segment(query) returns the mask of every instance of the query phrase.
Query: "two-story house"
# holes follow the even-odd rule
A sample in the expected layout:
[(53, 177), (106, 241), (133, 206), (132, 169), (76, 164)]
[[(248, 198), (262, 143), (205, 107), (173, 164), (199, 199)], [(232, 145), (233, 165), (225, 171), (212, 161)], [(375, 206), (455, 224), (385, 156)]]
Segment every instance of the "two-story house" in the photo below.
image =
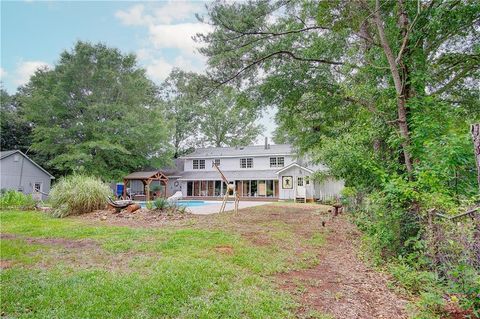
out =
[(328, 169), (321, 165), (312, 165), (298, 159), (290, 144), (284, 144), (270, 145), (266, 143), (264, 145), (259, 145), (240, 147), (199, 148), (192, 153), (180, 158), (177, 164), (181, 169), (166, 175), (169, 179), (168, 186), (168, 193), (182, 192), (184, 197), (191, 198), (215, 198), (223, 195), (226, 188), (219, 173), (213, 166), (213, 162), (219, 167), (230, 182), (235, 182), (237, 191), (243, 199), (259, 199), (282, 200), (302, 197), (310, 200), (320, 198), (338, 196), (344, 183), (330, 178), (322, 182), (313, 181), (312, 175), (317, 171), (324, 171)]

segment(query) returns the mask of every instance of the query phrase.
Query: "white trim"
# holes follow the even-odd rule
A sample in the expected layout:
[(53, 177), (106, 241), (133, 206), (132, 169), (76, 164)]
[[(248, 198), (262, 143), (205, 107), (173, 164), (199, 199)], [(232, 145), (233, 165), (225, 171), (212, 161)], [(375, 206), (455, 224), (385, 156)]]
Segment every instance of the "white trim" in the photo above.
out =
[(295, 166), (308, 172), (312, 174), (314, 173), (314, 171), (305, 167), (302, 166), (294, 162), (274, 173), (277, 174), (278, 174), (290, 168)]

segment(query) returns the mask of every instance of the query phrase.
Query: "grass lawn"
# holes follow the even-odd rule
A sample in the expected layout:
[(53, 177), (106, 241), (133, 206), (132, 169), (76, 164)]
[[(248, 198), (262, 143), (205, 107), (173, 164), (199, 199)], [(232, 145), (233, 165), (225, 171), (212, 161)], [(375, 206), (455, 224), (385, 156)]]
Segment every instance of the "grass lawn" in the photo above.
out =
[(319, 231), (326, 207), (310, 205), (272, 204), (243, 210), (237, 215), (229, 213), (206, 216), (194, 216), (179, 223), (168, 224), (160, 228), (116, 226), (106, 221), (87, 220), (81, 217), (55, 219), (38, 212), (1, 211), (1, 316), (17, 318), (283, 318), (294, 317), (297, 305), (293, 296), (278, 288), (275, 275), (289, 270), (313, 267), (318, 261), (318, 249), (325, 242), (325, 234)]

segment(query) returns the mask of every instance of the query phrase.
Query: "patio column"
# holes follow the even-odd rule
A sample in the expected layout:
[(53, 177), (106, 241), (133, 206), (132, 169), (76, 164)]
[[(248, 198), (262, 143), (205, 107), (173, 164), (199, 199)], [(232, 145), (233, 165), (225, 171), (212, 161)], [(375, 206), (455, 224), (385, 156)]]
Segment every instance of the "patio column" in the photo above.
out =
[(151, 180), (149, 179), (145, 181), (144, 187), (144, 191), (146, 194), (146, 201), (149, 201), (150, 199), (150, 189), (149, 184), (150, 186)]
[(124, 188), (123, 189), (123, 193), (122, 195), (124, 200), (126, 199), (126, 195), (127, 181), (125, 178), (123, 181)]

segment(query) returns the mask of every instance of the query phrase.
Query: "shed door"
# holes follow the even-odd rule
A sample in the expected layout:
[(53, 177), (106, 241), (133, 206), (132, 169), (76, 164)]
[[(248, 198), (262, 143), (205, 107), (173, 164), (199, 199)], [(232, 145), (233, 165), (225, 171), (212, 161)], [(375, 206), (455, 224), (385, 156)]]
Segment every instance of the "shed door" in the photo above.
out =
[(297, 181), (296, 196), (299, 197), (306, 197), (306, 190), (304, 182), (304, 178), (302, 177), (297, 177)]

